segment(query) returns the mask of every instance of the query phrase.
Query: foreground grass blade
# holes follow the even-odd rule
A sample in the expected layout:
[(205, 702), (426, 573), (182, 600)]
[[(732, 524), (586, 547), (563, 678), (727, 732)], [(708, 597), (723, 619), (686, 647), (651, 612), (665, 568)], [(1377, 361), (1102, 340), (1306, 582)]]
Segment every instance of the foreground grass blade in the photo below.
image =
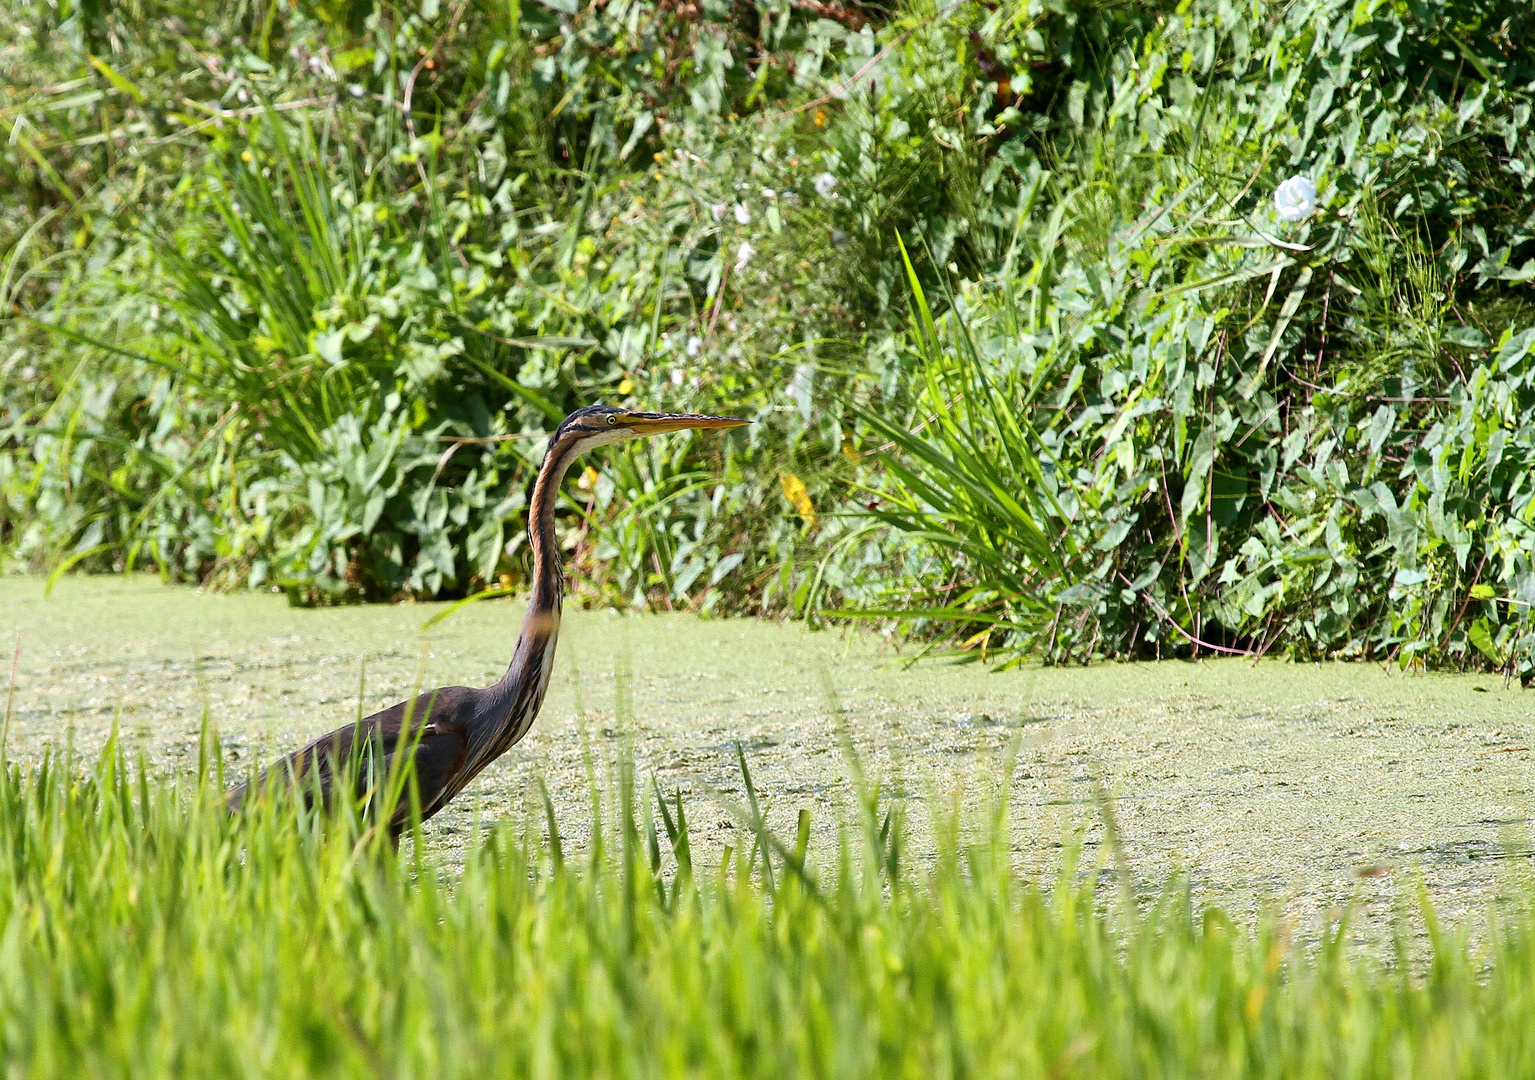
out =
[(675, 859), (639, 871), (622, 843), (589, 860), (566, 860), (533, 829), (494, 828), (451, 874), (418, 847), (414, 862), (368, 837), (369, 821), (348, 803), (310, 810), (279, 789), (238, 816), (223, 811), (212, 735), (201, 774), (168, 783), (131, 764), (114, 738), (88, 770), (68, 758), (0, 771), (0, 1053), (18, 1075), (186, 1076), (799, 1076), (1474, 1077), (1528, 1075), (1535, 1061), (1527, 1030), (1535, 1008), (1535, 918), (1527, 885), (1513, 885), (1499, 921), (1475, 952), (1423, 902), (1427, 936), (1381, 965), (1351, 953), (1342, 928), (1325, 932), (1315, 949), (1293, 947), (1288, 925), (1238, 926), (1217, 910), (1196, 910), (1176, 887), (1148, 906), (1098, 891), (1097, 865), (1079, 869), (1070, 843), (1059, 878), (1043, 887), (1013, 870), (1004, 813), (965, 827), (941, 810), (937, 860), (908, 858), (899, 803), (862, 807), (845, 824), (877, 859), (872, 876), (847, 861), (814, 889), (799, 869), (812, 851), (809, 813), (801, 811), (792, 849), (762, 848), (796, 871), (772, 888), (764, 874), (693, 875), (682, 800), (651, 792)]

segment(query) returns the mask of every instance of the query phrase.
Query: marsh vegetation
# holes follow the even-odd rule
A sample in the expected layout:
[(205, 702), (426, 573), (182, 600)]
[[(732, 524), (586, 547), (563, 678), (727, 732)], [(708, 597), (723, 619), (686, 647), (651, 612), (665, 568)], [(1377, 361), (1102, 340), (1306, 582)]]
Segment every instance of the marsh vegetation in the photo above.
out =
[(1522, 1069), (1529, 926), (1528, 758), (1535, 736), (1522, 691), (1485, 676), (1387, 674), (1378, 667), (1233, 660), (984, 671), (975, 666), (904, 669), (870, 642), (757, 621), (572, 612), (546, 713), (528, 739), (396, 853), (345, 812), (331, 822), (275, 804), (236, 820), (216, 809), (223, 784), (322, 730), (425, 684), (486, 681), (504, 663), (516, 602), (481, 603), (419, 631), (446, 604), (294, 609), (272, 594), (218, 595), (136, 577), (66, 579), (46, 598), (40, 578), (0, 585), (0, 612), (21, 638), (0, 793), (0, 1006), (5, 1057), (40, 1070), (135, 1075), (455, 1075), (497, 1070), (559, 1074), (883, 1075), (906, 1070), (1062, 1075), (1485, 1075)]
[[(0, 561), (47, 578), (142, 571), (227, 592), (277, 590), (302, 609), (514, 593), (524, 579), (526, 487), (552, 424), (592, 400), (752, 416), (750, 435), (637, 444), (570, 477), (558, 531), (578, 597), (594, 608), (862, 621), (907, 659), (923, 649), (1006, 666), (1239, 654), (1500, 674), (1499, 694), (1535, 676), (1530, 518), (1535, 456), (1535, 41), (1518, 0), (856, 2), (849, 0), (298, 1), (0, 0)], [(0, 790), (0, 1056), (23, 1072), (115, 1075), (812, 1074), (1485, 1076), (1530, 1072), (1531, 891), (1512, 873), (1485, 934), (1439, 928), (1454, 882), (1404, 917), (1400, 947), (1357, 953), (1339, 921), (1308, 937), (1279, 917), (1226, 917), (1190, 877), (1131, 891), (1108, 836), (1057, 829), (1050, 867), (1019, 866), (1014, 795), (1074, 777), (998, 774), (967, 803), (954, 772), (923, 827), (883, 760), (798, 792), (743, 746), (731, 810), (706, 840), (690, 824), (723, 812), (710, 792), (655, 782), (698, 762), (588, 754), (566, 796), (458, 824), (451, 852), (410, 841), (397, 856), (345, 805), (330, 822), (279, 804), (233, 820), (216, 810), (220, 772), (333, 725), (351, 690), (326, 689), (283, 729), (241, 733), (209, 706), (202, 638), (184, 666), (152, 669), (205, 695), (175, 762), (146, 751), (167, 717), (131, 714), (112, 673), (62, 645), (55, 671), (76, 703), (22, 701)], [(1438, 778), (1511, 807), (1456, 820), (1518, 828), (1529, 812), (1514, 726), (1428, 731), (1373, 712), (1355, 749), (1427, 739), (1460, 755)], [(429, 665), (414, 630), (371, 655), (407, 682)], [(122, 634), (109, 656), (174, 633), (129, 600)], [(1338, 860), (1352, 888), (1373, 888), (1378, 841), (1373, 832)], [(1022, 711), (1020, 694), (970, 749), (990, 764)], [(1406, 775), (1395, 744), (1336, 775)], [(98, 736), (80, 755), (59, 749), (84, 700)], [(817, 700), (804, 670), (749, 692)], [(717, 715), (710, 770), (741, 735)], [(482, 603), (440, 625), (502, 613)]]
[(223, 810), (216, 744), (205, 742), (201, 770), (170, 785), (134, 765), (114, 739), (91, 768), (64, 758), (28, 774), (11, 765), (0, 778), (0, 1046), (11, 1066), (32, 1072), (132, 1076), (354, 1076), (817, 1075), (1482, 1077), (1526, 1072), (1534, 930), (1526, 891), (1507, 905), (1491, 940), (1475, 948), (1420, 909), (1431, 939), (1426, 960), (1402, 946), (1382, 962), (1349, 950), (1345, 921), (1307, 945), (1282, 921), (1243, 927), (1214, 909), (1196, 910), (1175, 886), (1146, 906), (1129, 889), (1105, 902), (1097, 881), (1106, 864), (1069, 849), (1059, 877), (1047, 886), (1018, 876), (1008, 852), (1006, 786), (976, 823), (941, 817), (935, 858), (917, 867), (908, 858), (902, 812), (867, 787), (842, 821), (834, 860), (808, 861), (809, 812), (782, 835), (765, 826), (747, 772), (740, 807), (743, 843), (705, 861), (692, 854), (687, 802), (639, 782), (627, 765), (594, 780), (585, 854), (567, 858), (555, 814), (482, 832), (459, 872), (446, 879), (415, 838), (399, 852), (344, 805), (328, 821), (277, 800), (232, 818)]
[(524, 490), (544, 432), (571, 407), (599, 398), (752, 415), (753, 433), (714, 447), (682, 440), (631, 449), (571, 480), (561, 537), (590, 602), (818, 618), (853, 611), (977, 655), (1082, 660), (1238, 651), (1530, 671), (1527, 518), (1532, 347), (1531, 54), (1520, 3), (1095, 4), (571, 3), (79, 5), (6, 0), (6, 197), (0, 211), (0, 378), (4, 384), (0, 544), (10, 564), (41, 570), (155, 568), (171, 578), (287, 590), (296, 603), (465, 595), (521, 580)]

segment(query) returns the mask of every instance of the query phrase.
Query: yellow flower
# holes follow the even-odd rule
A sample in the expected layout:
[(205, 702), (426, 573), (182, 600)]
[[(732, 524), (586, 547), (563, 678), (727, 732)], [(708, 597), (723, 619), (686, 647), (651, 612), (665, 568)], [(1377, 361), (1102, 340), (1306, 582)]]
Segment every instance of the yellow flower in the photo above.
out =
[(583, 470), (578, 480), (578, 487), (584, 491), (590, 491), (594, 489), (598, 481), (599, 475), (593, 467), (588, 464)]
[(616, 392), (622, 396), (632, 393), (634, 385), (630, 378), (626, 375), (616, 387)]
[(798, 476), (790, 472), (784, 471), (780, 475), (782, 489), (786, 498), (795, 508), (807, 526), (814, 526), (816, 519), (816, 514), (805, 484)]
[(821, 127), (825, 126), (827, 115), (824, 110), (817, 108), (813, 115), (814, 126)]
[(242, 161), (246, 163), (251, 163), (253, 160), (253, 154), (248, 150), (244, 150), (240, 156)]

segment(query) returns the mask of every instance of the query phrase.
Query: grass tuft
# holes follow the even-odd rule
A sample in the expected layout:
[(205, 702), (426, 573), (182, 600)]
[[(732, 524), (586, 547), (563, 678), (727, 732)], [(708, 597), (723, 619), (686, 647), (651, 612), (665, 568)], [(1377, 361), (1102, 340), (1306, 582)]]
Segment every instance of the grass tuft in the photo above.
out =
[(940, 850), (925, 865), (898, 858), (902, 815), (870, 803), (844, 825), (836, 866), (807, 868), (808, 815), (788, 842), (770, 832), (750, 784), (750, 832), (713, 867), (694, 865), (683, 800), (654, 786), (647, 806), (627, 770), (590, 834), (610, 838), (582, 860), (563, 854), (549, 800), (526, 828), (495, 827), (478, 839), (459, 874), (449, 874), (418, 841), (397, 852), (348, 805), (319, 813), (276, 796), (237, 816), (224, 812), (216, 769), (162, 783), (112, 741), (89, 769), (62, 757), (0, 773), (0, 1054), (18, 1074), (146, 1076), (930, 1076), (1521, 1076), (1535, 1064), (1527, 1026), (1535, 995), (1535, 920), (1524, 892), (1478, 952), (1423, 911), (1430, 933), (1427, 962), (1408, 963), (1405, 945), (1385, 964), (1351, 955), (1344, 924), (1303, 948), (1281, 924), (1244, 928), (1175, 887), (1141, 910), (1096, 888), (1102, 868), (1068, 853), (1061, 876), (1046, 886), (1019, 877), (1009, 860), (1004, 800), (988, 827), (938, 829)]

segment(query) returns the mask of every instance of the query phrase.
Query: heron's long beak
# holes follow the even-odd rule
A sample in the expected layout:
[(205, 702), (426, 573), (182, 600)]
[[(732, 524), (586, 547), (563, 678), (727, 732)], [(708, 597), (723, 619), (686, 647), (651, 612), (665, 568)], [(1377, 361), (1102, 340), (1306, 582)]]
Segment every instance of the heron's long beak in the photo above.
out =
[(689, 429), (722, 429), (745, 425), (753, 422), (745, 419), (697, 414), (643, 414), (624, 418), (631, 429), (644, 436)]

